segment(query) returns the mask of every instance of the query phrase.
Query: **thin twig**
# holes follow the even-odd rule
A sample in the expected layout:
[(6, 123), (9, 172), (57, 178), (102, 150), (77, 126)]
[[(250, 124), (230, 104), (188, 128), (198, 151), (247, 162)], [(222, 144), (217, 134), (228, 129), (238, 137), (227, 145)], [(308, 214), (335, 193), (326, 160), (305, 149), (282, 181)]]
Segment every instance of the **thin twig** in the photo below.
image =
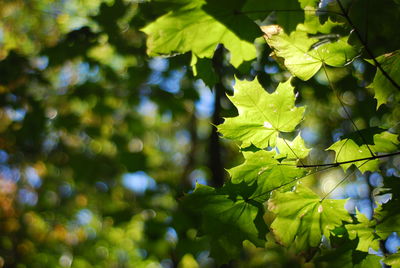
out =
[(333, 168), (333, 166), (329, 166), (319, 170), (315, 170), (306, 174), (305, 175), (294, 179), (290, 181), (267, 191), (259, 194), (251, 198), (251, 200), (255, 200), (255, 198), (259, 198), (260, 197), (268, 194), (275, 190), (277, 190), (288, 185), (293, 183), (299, 180), (307, 177), (317, 173), (325, 171), (331, 168)]
[(298, 160), (299, 160), (302, 165), (304, 164), (301, 159), (295, 152), (287, 142), (285, 138), (282, 137), (283, 140), (290, 150), (294, 155), (297, 159)]
[(365, 162), (358, 166), (357, 167), (357, 169), (356, 169), (355, 169), (351, 172), (346, 175), (345, 176), (341, 181), (337, 184), (322, 198), (321, 199), (320, 201), (322, 201), (326, 199), (333, 191), (337, 189), (338, 186), (339, 188), (339, 184), (340, 185), (351, 176), (356, 172), (356, 170), (358, 169), (369, 161), (371, 160), (366, 160)]
[[(333, 92), (334, 92), (342, 107), (345, 112), (348, 119), (352, 124), (358, 135), (359, 135), (369, 151), (371, 155), (371, 156), (375, 156), (375, 155), (372, 151), (366, 140), (356, 125), (350, 114), (347, 110), (344, 104), (339, 95), (339, 93), (334, 86), (332, 81), (330, 79), (327, 72), (325, 63), (323, 63), (322, 66), (323, 69), (328, 82), (329, 86)], [(337, 154), (336, 157), (337, 158), (339, 154)]]
[(251, 10), (241, 11), (237, 11), (236, 14), (248, 14), (272, 12), (308, 12), (329, 13), (344, 17), (342, 13), (334, 11), (325, 10), (317, 9), (278, 9), (280, 10), (272, 9), (265, 9), (263, 10)]
[(359, 31), (355, 26), (351, 19), (345, 10), (340, 0), (336, 0), (343, 14), (342, 14), (352, 28), (354, 32), (357, 36), (363, 46), (368, 54), (371, 58), (375, 65), (390, 82), (396, 89), (400, 90), (400, 85), (384, 70), (382, 66), (376, 59), (374, 55), (370, 49), (369, 48), (366, 42)]
[(380, 155), (377, 155), (369, 157), (351, 160), (338, 162), (333, 163), (321, 164), (303, 165), (297, 165), (298, 168), (311, 168), (316, 167), (335, 166), (339, 166), (343, 164), (353, 163), (366, 160), (371, 160), (383, 158), (398, 155), (400, 155), (400, 152), (396, 152), (392, 153)]

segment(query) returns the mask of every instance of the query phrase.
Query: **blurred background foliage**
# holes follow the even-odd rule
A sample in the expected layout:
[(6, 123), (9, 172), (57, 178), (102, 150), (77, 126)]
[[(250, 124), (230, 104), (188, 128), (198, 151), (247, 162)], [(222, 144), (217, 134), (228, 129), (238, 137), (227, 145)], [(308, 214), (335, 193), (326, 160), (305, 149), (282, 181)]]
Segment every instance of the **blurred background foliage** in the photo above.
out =
[[(236, 70), (227, 62), (228, 53), (221, 47), (219, 72), (204, 79), (209, 86), (218, 81), (222, 87), (213, 91), (193, 75), (190, 65), (190, 56), (186, 54), (173, 57), (149, 59), (146, 55), (145, 35), (138, 30), (168, 10), (168, 6), (153, 2), (121, 0), (2, 0), (0, 4), (0, 267), (214, 267), (213, 260), (208, 256), (209, 240), (197, 238), (196, 220), (179, 209), (179, 199), (194, 188), (196, 182), (218, 186), (228, 177), (224, 170), (240, 163), (237, 144), (219, 139), (211, 123), (218, 124), (223, 116), (231, 116), (236, 113), (224, 94), (231, 94), (233, 75), (243, 78), (257, 78), (271, 91), (289, 75), (269, 57), (269, 49), (260, 39), (257, 44), (260, 58)], [(313, 148), (310, 162), (325, 156), (319, 153), (342, 135), (352, 131), (352, 127), (333, 93), (329, 91), (323, 74), (306, 83), (296, 80), (295, 84), (300, 92), (299, 105), (307, 102), (308, 110), (301, 132), (309, 147)], [(398, 131), (399, 107), (382, 106), (377, 112), (373, 94), (362, 88), (372, 80), (374, 69), (368, 64), (357, 59), (353, 64), (331, 72), (330, 77), (336, 84), (358, 127), (383, 126)], [(258, 249), (247, 243), (241, 259), (230, 265), (237, 267), (302, 267), (306, 257), (297, 256), (276, 245), (271, 237), (265, 249)], [(373, 211), (372, 190), (382, 185), (382, 176), (378, 174), (356, 175), (335, 191), (337, 197), (350, 198), (348, 209), (354, 212), (355, 207), (369, 216)], [(312, 184), (325, 194), (342, 179), (343, 174), (338, 168), (327, 172), (310, 176), (307, 183)], [(387, 175), (398, 175), (399, 157), (386, 165)], [(394, 238), (389, 250), (396, 249), (398, 241)], [(213, 72), (205, 62), (203, 73)]]

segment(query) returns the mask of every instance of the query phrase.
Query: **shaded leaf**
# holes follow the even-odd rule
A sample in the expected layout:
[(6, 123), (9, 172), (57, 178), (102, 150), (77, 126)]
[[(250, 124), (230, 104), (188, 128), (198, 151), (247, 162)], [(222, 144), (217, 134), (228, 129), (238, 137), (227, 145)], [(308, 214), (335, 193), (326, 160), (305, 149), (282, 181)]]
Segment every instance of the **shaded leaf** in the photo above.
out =
[(376, 232), (382, 239), (386, 239), (388, 236), (394, 232), (396, 232), (400, 235), (400, 214), (398, 210), (397, 214), (388, 214), (384, 212), (383, 215), (385, 215), (381, 221), (376, 227)]
[(369, 254), (364, 252), (356, 251), (348, 247), (344, 246), (330, 251), (325, 251), (321, 257), (315, 261), (320, 265), (316, 267), (342, 268), (381, 268), (382, 266), (380, 262), (381, 258), (380, 256)]
[[(183, 201), (184, 206), (196, 214), (201, 216), (201, 227), (203, 232), (211, 237), (211, 254), (220, 264), (236, 257), (241, 252), (243, 240), (248, 240), (257, 246), (264, 246), (267, 229), (262, 217), (264, 210), (263, 205), (249, 198), (251, 190), (244, 187), (238, 187), (226, 185), (222, 188), (218, 189), (203, 185), (197, 184), (196, 188), (193, 193), (185, 197)], [(242, 195), (237, 195), (239, 190)]]
[[(395, 0), (390, 0), (370, 1), (366, 2), (363, 0), (353, 0), (348, 2), (348, 14), (354, 26), (358, 31), (363, 39), (367, 44), (373, 55), (380, 55), (394, 50), (399, 48), (398, 44), (400, 41), (400, 27), (397, 26), (400, 24), (400, 3)], [(359, 45), (360, 43), (359, 39), (356, 33), (353, 30), (350, 34), (349, 43)], [(380, 14), (376, 16), (369, 16), (366, 14)], [(385, 22), (384, 27), (382, 27), (382, 22), (383, 18)], [(337, 4), (335, 0), (331, 4)]]
[(215, 72), (212, 64), (212, 60), (207, 58), (198, 58), (194, 55), (192, 55), (191, 65), (193, 70), (193, 75), (197, 78), (198, 78), (202, 79), (205, 84), (210, 87), (214, 86), (217, 82), (218, 78)]
[[(381, 71), (377, 69), (373, 82), (368, 86), (374, 90), (375, 94), (375, 99), (377, 99), (377, 109), (381, 105), (388, 102), (391, 96), (394, 94), (398, 95), (400, 89), (395, 87)], [(400, 86), (400, 49), (395, 51), (381, 56), (377, 58), (377, 60), (388, 75)]]

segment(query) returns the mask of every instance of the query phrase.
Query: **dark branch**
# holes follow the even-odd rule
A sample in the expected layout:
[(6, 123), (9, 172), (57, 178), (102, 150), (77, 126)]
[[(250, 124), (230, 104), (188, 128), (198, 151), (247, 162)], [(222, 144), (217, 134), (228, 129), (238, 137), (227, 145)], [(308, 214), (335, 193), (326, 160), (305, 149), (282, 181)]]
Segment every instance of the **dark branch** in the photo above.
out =
[(343, 164), (353, 163), (361, 161), (378, 159), (397, 155), (400, 155), (400, 152), (396, 152), (392, 153), (380, 155), (377, 155), (369, 157), (351, 160), (339, 162), (323, 164), (302, 165), (297, 165), (298, 168), (304, 168), (323, 167), (330, 166), (334, 167), (335, 166), (339, 166)]
[(272, 9), (265, 9), (263, 10), (252, 10), (240, 11), (236, 11), (236, 14), (251, 14), (258, 13), (277, 12), (308, 12), (329, 13), (344, 17), (342, 13), (338, 12), (325, 10), (319, 9), (306, 9), (308, 10), (300, 9), (278, 9), (280, 10)]
[(224, 48), (222, 45), (219, 45), (214, 54), (212, 61), (214, 69), (218, 75), (218, 81), (214, 87), (214, 109), (212, 117), (212, 121), (211, 132), (209, 140), (209, 167), (212, 175), (211, 184), (215, 187), (221, 187), (224, 183), (224, 179), (225, 175), (223, 167), (222, 151), (223, 149), (220, 142), (216, 126), (222, 122), (222, 119), (220, 115), (221, 109), (221, 98), (226, 91), (222, 81), (224, 73), (223, 72), (224, 68), (223, 64)]

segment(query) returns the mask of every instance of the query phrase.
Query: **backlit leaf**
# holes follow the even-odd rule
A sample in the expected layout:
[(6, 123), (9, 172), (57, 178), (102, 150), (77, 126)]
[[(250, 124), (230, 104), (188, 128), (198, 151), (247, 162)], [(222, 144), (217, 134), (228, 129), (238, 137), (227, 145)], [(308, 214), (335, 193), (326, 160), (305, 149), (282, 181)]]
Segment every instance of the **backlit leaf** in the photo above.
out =
[(281, 245), (288, 246), (293, 245), (297, 251), (305, 250), (310, 247), (316, 247), (321, 243), (322, 235), (325, 235), (328, 239), (330, 236), (330, 231), (336, 227), (342, 225), (342, 221), (352, 222), (352, 220), (344, 206), (346, 200), (321, 199), (319, 196), (309, 189), (299, 184), (293, 192), (274, 192), (271, 198), (268, 202), (268, 209), (277, 215), (270, 228)]
[(239, 111), (239, 116), (231, 118), (226, 118), (224, 122), (218, 126), (218, 130), (226, 138), (241, 141), (242, 147), (246, 147), (252, 144), (260, 148), (264, 148), (270, 146), (275, 146), (277, 137), (280, 132), (292, 132), (301, 121), (303, 117), (304, 107), (297, 107), (294, 105), (295, 97), (292, 87), (289, 80), (284, 83), (280, 83), (275, 92), (271, 94), (265, 91), (262, 87), (256, 80), (250, 81), (244, 81), (236, 80), (234, 95), (229, 98)]
[(309, 37), (306, 32), (297, 30), (288, 35), (282, 31), (278, 31), (273, 34), (268, 33), (268, 26), (265, 27), (262, 27), (262, 31), (267, 32), (264, 37), (269, 45), (273, 50), (275, 55), (284, 59), (284, 64), (289, 71), (295, 76), (303, 80), (307, 80), (314, 76), (324, 64), (337, 67), (343, 66), (352, 61), (357, 54), (357, 51), (351, 46), (347, 44), (347, 39), (344, 37), (335, 42), (322, 44), (316, 47), (312, 46), (320, 41), (318, 39)]
[(304, 142), (304, 141), (300, 135), (297, 135), (293, 141), (288, 140), (281, 138), (277, 138), (276, 146), (279, 152), (279, 154), (274, 158), (278, 158), (282, 157), (293, 160), (301, 159), (307, 157), (311, 149), (307, 148)]
[[(388, 132), (378, 128), (371, 128), (360, 131), (359, 133), (354, 133), (343, 139), (338, 141), (329, 147), (327, 150), (333, 150), (336, 154), (335, 161), (340, 162), (348, 161), (365, 158), (372, 157), (372, 155), (368, 148), (369, 147), (374, 154), (381, 153), (389, 153), (397, 149), (399, 143), (397, 139), (397, 135)], [(366, 162), (365, 160), (352, 163), (342, 164), (340, 165), (345, 171), (353, 164), (359, 167), (360, 172), (375, 171), (378, 169), (379, 161), (378, 159), (373, 159)], [(360, 135), (365, 139), (363, 140)], [(365, 145), (364, 140), (367, 142)]]
[(256, 193), (267, 197), (269, 192), (270, 191), (289, 184), (296, 181), (296, 178), (302, 177), (307, 172), (303, 169), (300, 169), (296, 167), (294, 162), (287, 162), (281, 165), (274, 157), (275, 153), (270, 151), (261, 150), (256, 152), (243, 152), (245, 162), (240, 165), (230, 169), (228, 171), (232, 178), (232, 183), (236, 183), (246, 182), (247, 184), (251, 184), (257, 181), (257, 188)]
[(384, 263), (391, 266), (393, 268), (400, 268), (400, 253), (395, 253), (390, 255), (383, 260)]
[(359, 223), (355, 224), (349, 224), (345, 225), (346, 228), (349, 234), (349, 238), (353, 240), (358, 238), (358, 244), (356, 249), (364, 252), (368, 252), (370, 248), (377, 251), (379, 250), (379, 245), (380, 241), (378, 236), (376, 235), (375, 230), (376, 220), (369, 220), (365, 215), (361, 213), (357, 210), (357, 219)]
[(196, 57), (203, 58), (211, 58), (218, 44), (223, 44), (231, 53), (231, 62), (236, 68), (244, 61), (248, 61), (256, 58), (256, 50), (253, 44), (254, 39), (261, 35), (260, 31), (257, 25), (245, 15), (239, 12), (243, 5), (243, 1), (213, 1), (196, 0), (192, 1), (181, 1), (185, 4), (181, 7), (173, 10), (162, 16), (142, 29), (148, 35), (147, 46), (149, 56), (164, 55), (172, 55), (175, 53), (183, 53), (191, 51)]

